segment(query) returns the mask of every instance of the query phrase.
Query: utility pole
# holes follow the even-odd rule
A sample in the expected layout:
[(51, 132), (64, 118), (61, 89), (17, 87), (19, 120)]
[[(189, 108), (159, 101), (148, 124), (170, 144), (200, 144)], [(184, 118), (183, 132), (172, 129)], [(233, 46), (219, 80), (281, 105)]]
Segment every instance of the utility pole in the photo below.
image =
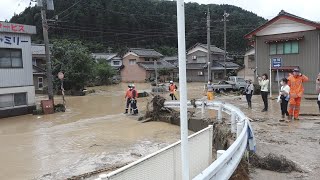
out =
[(211, 51), (211, 47), (210, 32), (210, 11), (209, 6), (208, 4), (207, 17), (207, 51), (208, 49), (207, 57), (208, 73), (208, 81), (211, 80), (211, 66), (210, 62), (211, 63), (210, 59)]
[(228, 77), (227, 76), (226, 62), (227, 56), (227, 49), (226, 51), (227, 47), (226, 47), (227, 45), (227, 32), (226, 27), (227, 17), (229, 16), (228, 12), (227, 14), (225, 10), (224, 12), (223, 18), (224, 24), (224, 78)]
[(182, 167), (181, 165), (182, 176), (181, 180), (188, 180), (190, 179), (189, 172), (190, 174), (189, 163), (189, 156), (188, 137), (188, 133), (187, 100), (187, 92), (186, 69), (186, 56), (185, 33), (185, 7), (184, 0), (177, 0), (177, 23), (178, 45), (179, 67), (179, 71), (180, 105), (180, 118), (181, 140), (181, 159)]
[(48, 32), (48, 26), (46, 16), (47, 5), (47, 0), (43, 0), (41, 1), (37, 1), (43, 4), (39, 4), (37, 5), (41, 6), (41, 14), (42, 20), (43, 34), (45, 47), (46, 61), (47, 72), (48, 90), (48, 96), (50, 100), (53, 100), (53, 84), (52, 69), (50, 55), (49, 43)]

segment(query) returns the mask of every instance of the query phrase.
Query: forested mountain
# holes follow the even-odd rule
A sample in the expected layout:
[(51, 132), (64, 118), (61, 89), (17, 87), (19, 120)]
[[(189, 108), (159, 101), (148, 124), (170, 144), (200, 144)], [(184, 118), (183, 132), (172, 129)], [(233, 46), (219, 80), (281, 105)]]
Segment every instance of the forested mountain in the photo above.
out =
[[(50, 27), (49, 31), (50, 39), (56, 38), (75, 39), (79, 39), (86, 43), (94, 51), (107, 51), (109, 46), (115, 50), (127, 47), (142, 47), (147, 48), (172, 47), (177, 48), (177, 29), (176, 2), (170, 1), (132, 0), (54, 0), (55, 8), (55, 12), (48, 12), (48, 19), (54, 19), (55, 15), (59, 17), (57, 21), (49, 21)], [(252, 13), (235, 6), (227, 5), (218, 5), (212, 4), (209, 5), (211, 16), (211, 43), (219, 47), (223, 47), (223, 22), (222, 21), (224, 10), (229, 14), (227, 25), (227, 50), (230, 52), (244, 52), (248, 43), (244, 40), (243, 36), (251, 30), (265, 22), (266, 20)], [(196, 3), (187, 3), (185, 7), (186, 19), (186, 38), (187, 48), (198, 42), (202, 43), (206, 43), (206, 19), (207, 5), (200, 5)], [(28, 7), (21, 14), (13, 16), (10, 21), (14, 23), (19, 23), (32, 25), (36, 25), (38, 33), (35, 38), (36, 42), (41, 42), (42, 36), (40, 8), (36, 7)]]

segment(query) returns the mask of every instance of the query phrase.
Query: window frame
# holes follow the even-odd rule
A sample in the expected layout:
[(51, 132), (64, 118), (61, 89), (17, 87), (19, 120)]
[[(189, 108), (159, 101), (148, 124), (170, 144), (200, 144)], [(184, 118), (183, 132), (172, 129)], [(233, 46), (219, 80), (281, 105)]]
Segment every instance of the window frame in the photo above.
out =
[[(300, 52), (300, 42), (298, 41), (288, 41), (286, 42), (270, 43), (269, 46), (269, 55), (284, 55), (299, 54)], [(297, 52), (296, 51), (294, 52), (292, 51), (293, 47), (293, 44), (296, 44)], [(286, 51), (286, 44), (289, 45), (290, 45), (290, 51)], [(274, 45), (275, 47), (275, 53), (272, 53), (271, 51)], [(282, 45), (282, 52), (280, 53), (277, 51), (279, 50)]]
[[(22, 49), (20, 48), (0, 48), (0, 50), (9, 50), (10, 52), (10, 60), (11, 66), (9, 67), (4, 67), (0, 66), (0, 69), (22, 69), (24, 68), (23, 57)], [(19, 51), (21, 55), (21, 66), (15, 67), (13, 67), (12, 52), (12, 50), (19, 50)]]
[[(1, 109), (9, 109), (17, 107), (23, 107), (28, 106), (28, 96), (27, 92), (15, 92), (17, 93), (2, 94), (0, 94), (0, 96), (11, 96), (11, 106), (1, 107), (0, 108)], [(16, 105), (15, 100), (15, 95), (19, 95), (17, 94), (24, 94), (25, 96), (25, 104), (20, 105)]]
[[(120, 66), (120, 61), (113, 61), (112, 65), (113, 63), (113, 66)], [(119, 64), (115, 64), (115, 62), (117, 63)]]
[[(129, 65), (136, 65), (136, 61), (138, 60), (134, 59), (129, 59)], [(132, 64), (132, 62), (133, 62), (133, 63)]]
[[(38, 89), (42, 89), (43, 89), (44, 85), (43, 87), (44, 82), (43, 81), (43, 77), (38, 77)], [(42, 84), (42, 87), (40, 88), (40, 84)], [(42, 82), (40, 82), (40, 79), (42, 79)]]

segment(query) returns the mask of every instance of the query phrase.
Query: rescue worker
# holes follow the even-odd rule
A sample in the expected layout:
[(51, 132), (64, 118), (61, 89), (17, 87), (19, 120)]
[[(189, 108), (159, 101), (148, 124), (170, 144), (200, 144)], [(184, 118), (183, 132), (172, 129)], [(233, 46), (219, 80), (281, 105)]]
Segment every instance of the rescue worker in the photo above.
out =
[(169, 90), (171, 99), (173, 100), (177, 100), (177, 98), (175, 94), (177, 89), (177, 86), (172, 82), (174, 81), (170, 81)]
[(209, 101), (214, 100), (214, 87), (211, 80), (209, 80), (207, 86), (206, 84), (207, 98)]
[(132, 92), (131, 101), (131, 107), (133, 110), (133, 114), (131, 115), (136, 115), (138, 114), (137, 101), (138, 93), (136, 89), (135, 90), (135, 86), (133, 83), (131, 86), (132, 91), (131, 89), (131, 94)]
[(132, 96), (131, 98), (132, 94), (131, 92), (132, 90), (131, 86), (129, 83), (128, 88), (125, 95), (126, 105), (125, 113), (123, 114), (128, 114), (129, 106), (130, 106), (130, 113), (132, 113), (132, 107), (129, 105), (131, 104), (131, 100)]
[(288, 120), (291, 120), (293, 116), (294, 120), (299, 120), (299, 115), (300, 109), (301, 99), (303, 95), (304, 91), (303, 83), (308, 81), (309, 80), (307, 76), (301, 74), (299, 68), (298, 70), (297, 68), (293, 70), (293, 74), (289, 74), (288, 80), (288, 84), (290, 87), (290, 92), (289, 109), (289, 113)]

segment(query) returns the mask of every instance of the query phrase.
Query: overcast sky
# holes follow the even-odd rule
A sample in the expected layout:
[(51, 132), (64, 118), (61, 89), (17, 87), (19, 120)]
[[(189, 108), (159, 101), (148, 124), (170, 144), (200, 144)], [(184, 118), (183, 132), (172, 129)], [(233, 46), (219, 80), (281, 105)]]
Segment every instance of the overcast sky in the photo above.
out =
[[(251, 11), (265, 18), (270, 19), (278, 14), (282, 9), (288, 12), (311, 20), (320, 22), (320, 12), (319, 14), (320, 0), (185, 0), (185, 2), (195, 2), (205, 4), (211, 3), (218, 4), (229, 4), (238, 6), (249, 11)], [(0, 13), (0, 21), (8, 20), (12, 17), (14, 13), (18, 14), (23, 11), (25, 7), (29, 6), (30, 0), (1, 0)]]

